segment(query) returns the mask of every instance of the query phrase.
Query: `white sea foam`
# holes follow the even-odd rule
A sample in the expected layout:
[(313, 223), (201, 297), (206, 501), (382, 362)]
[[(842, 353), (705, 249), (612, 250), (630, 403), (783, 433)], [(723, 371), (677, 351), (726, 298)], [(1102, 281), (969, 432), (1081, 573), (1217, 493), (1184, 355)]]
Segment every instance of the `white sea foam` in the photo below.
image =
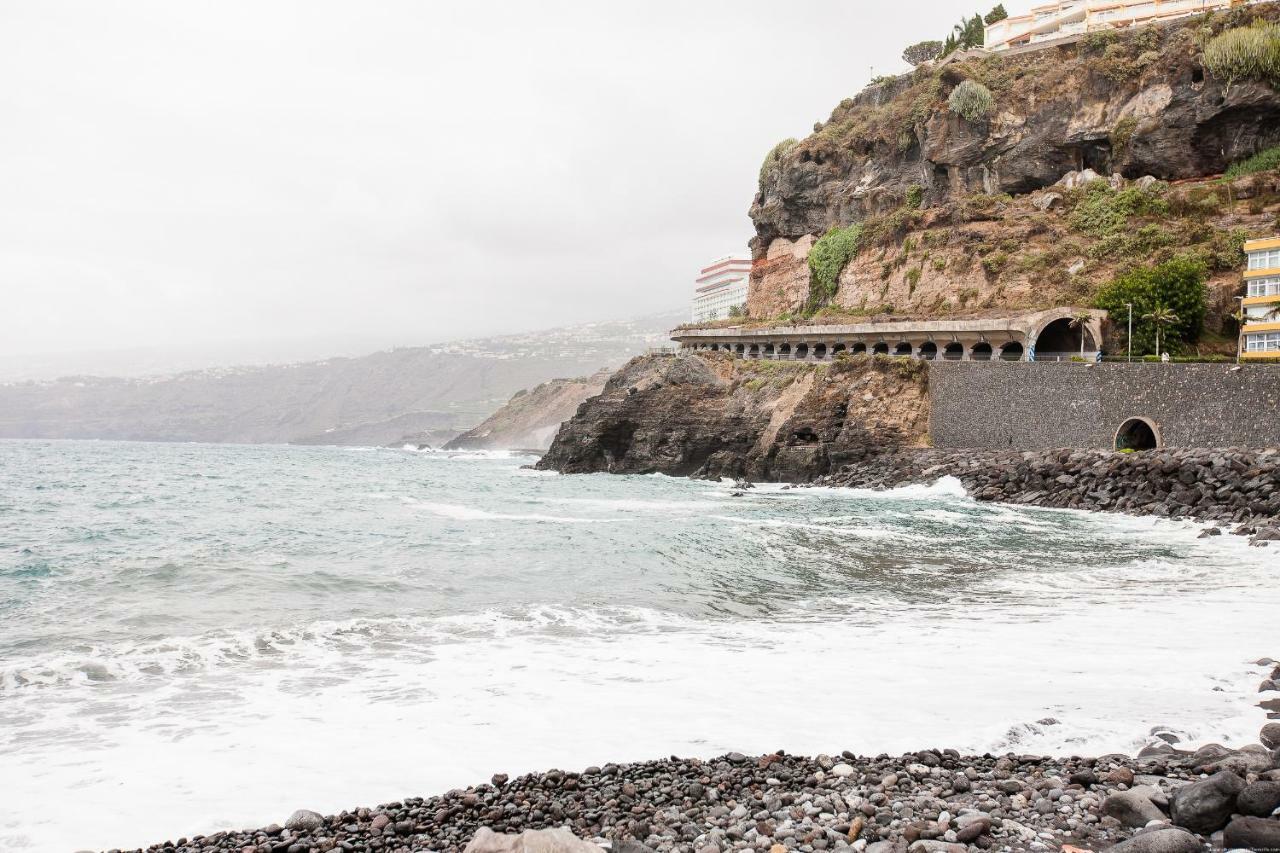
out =
[[(731, 499), (724, 485), (657, 477), (526, 478), (517, 458), (457, 466), (314, 448), (100, 447), (70, 444), (49, 452), (0, 513), (0, 540), (16, 544), (0, 577), (8, 607), (0, 641), (0, 778), (23, 780), (6, 788), (0, 850), (36, 851), (135, 846), (212, 830), (279, 822), (297, 807), (326, 812), (447, 790), (506, 772), (723, 751), (896, 752), (934, 745), (973, 750), (1094, 754), (1139, 748), (1156, 724), (1182, 729), (1194, 742), (1251, 742), (1264, 719), (1253, 692), (1262, 671), (1246, 661), (1277, 654), (1274, 613), (1280, 606), (1275, 553), (1231, 536), (1203, 539), (1191, 523), (986, 504), (965, 498), (954, 481), (883, 492), (765, 486)], [(142, 474), (111, 467), (125, 451)], [(59, 464), (72, 488), (47, 487)], [(146, 504), (111, 500), (124, 493), (153, 495)]]

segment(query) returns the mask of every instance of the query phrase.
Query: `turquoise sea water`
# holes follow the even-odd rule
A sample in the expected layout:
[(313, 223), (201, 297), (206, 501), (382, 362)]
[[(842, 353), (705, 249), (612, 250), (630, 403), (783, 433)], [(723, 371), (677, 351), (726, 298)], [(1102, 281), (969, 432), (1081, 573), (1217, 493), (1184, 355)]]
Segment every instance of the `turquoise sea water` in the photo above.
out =
[(1247, 742), (1264, 720), (1252, 703), (1260, 670), (1247, 662), (1280, 651), (1274, 616), (1280, 601), (1280, 555), (1233, 537), (1200, 540), (1189, 523), (975, 504), (952, 482), (885, 493), (761, 487), (735, 499), (727, 485), (659, 477), (561, 476), (522, 469), (530, 457), (363, 449), (0, 441), (0, 777), (7, 780), (0, 849), (61, 850), (137, 845), (216, 829), (278, 822), (296, 807), (328, 811), (436, 792), (505, 772), (734, 749), (881, 752), (937, 746), (1079, 753), (1135, 749), (1156, 724), (1181, 729), (1188, 739)]

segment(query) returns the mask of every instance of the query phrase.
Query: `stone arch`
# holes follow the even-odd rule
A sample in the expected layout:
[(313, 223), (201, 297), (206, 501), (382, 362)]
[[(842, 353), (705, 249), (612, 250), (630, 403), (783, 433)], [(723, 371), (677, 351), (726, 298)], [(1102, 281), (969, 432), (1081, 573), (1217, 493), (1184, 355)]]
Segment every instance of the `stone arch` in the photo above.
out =
[(1001, 346), (999, 356), (1001, 360), (1010, 361), (1022, 361), (1025, 356), (1025, 350), (1022, 344), (1017, 341), (1011, 341)]
[(745, 345), (742, 343), (737, 343), (734, 348), (734, 353), (740, 357), (744, 355), (745, 349)]
[(782, 343), (778, 349), (778, 354), (779, 358), (788, 359), (792, 357), (792, 346), (788, 343)]
[(748, 350), (748, 358), (758, 359), (760, 356), (760, 348), (758, 343), (752, 343)]
[(970, 351), (970, 359), (977, 361), (990, 361), (993, 357), (993, 349), (990, 343), (984, 341), (974, 344)]
[(1132, 417), (1125, 421), (1117, 430), (1114, 441), (1114, 446), (1117, 451), (1124, 450), (1132, 450), (1136, 451), (1160, 449), (1164, 446), (1162, 436), (1158, 424), (1149, 418), (1143, 417)]
[(1067, 358), (1080, 355), (1083, 341), (1083, 349), (1087, 352), (1092, 352), (1098, 349), (1088, 322), (1079, 326), (1072, 327), (1073, 318), (1061, 317), (1047, 323), (1036, 336), (1036, 352), (1037, 360), (1044, 358)]
[(775, 357), (776, 352), (774, 343), (766, 343), (763, 348), (763, 357), (767, 359), (771, 359)]
[(814, 345), (813, 350), (813, 356), (815, 360), (825, 360), (828, 353), (828, 348), (826, 344), (821, 342)]
[(856, 342), (850, 345), (849, 350), (850, 354), (865, 354), (867, 351), (867, 345), (863, 342)]
[(895, 345), (893, 352), (894, 356), (910, 356), (913, 352), (913, 347), (909, 342), (903, 341)]
[(844, 343), (837, 343), (832, 346), (831, 352), (833, 357), (842, 353), (846, 352), (847, 348)]
[(795, 360), (803, 360), (807, 358), (809, 353), (809, 347), (807, 343), (799, 343), (795, 346), (794, 355)]
[(964, 346), (958, 342), (950, 342), (944, 349), (942, 355), (943, 360), (950, 361), (958, 361), (963, 359), (964, 355)]
[(919, 357), (925, 360), (935, 360), (938, 356), (938, 348), (936, 343), (932, 341), (926, 341), (919, 347)]

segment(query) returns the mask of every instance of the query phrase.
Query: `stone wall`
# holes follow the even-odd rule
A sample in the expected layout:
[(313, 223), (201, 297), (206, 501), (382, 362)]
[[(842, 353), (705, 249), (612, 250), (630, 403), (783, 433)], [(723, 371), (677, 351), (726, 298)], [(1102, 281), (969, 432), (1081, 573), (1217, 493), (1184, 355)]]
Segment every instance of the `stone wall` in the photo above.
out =
[(1236, 371), (1231, 364), (1123, 364), (931, 362), (928, 370), (931, 402), (930, 435), (935, 447), (1033, 450), (1053, 448), (1112, 448), (1117, 429), (1130, 418), (1145, 418), (1155, 425), (1166, 447), (1280, 447), (1280, 365), (1247, 365)]

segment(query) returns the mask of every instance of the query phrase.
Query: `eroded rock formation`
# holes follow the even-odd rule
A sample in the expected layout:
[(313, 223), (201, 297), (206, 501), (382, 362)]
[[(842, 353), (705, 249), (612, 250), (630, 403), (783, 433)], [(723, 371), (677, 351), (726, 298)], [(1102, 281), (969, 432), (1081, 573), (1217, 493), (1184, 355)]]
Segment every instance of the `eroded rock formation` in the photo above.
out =
[(610, 379), (601, 395), (588, 400), (564, 426), (537, 467), (569, 473), (597, 472), (743, 477), (772, 480), (806, 480), (839, 468), (847, 460), (863, 456), (867, 447), (919, 445), (927, 429), (928, 409), (925, 366), (918, 361), (853, 358), (820, 365), (731, 359), (727, 354), (646, 355), (632, 360)]

